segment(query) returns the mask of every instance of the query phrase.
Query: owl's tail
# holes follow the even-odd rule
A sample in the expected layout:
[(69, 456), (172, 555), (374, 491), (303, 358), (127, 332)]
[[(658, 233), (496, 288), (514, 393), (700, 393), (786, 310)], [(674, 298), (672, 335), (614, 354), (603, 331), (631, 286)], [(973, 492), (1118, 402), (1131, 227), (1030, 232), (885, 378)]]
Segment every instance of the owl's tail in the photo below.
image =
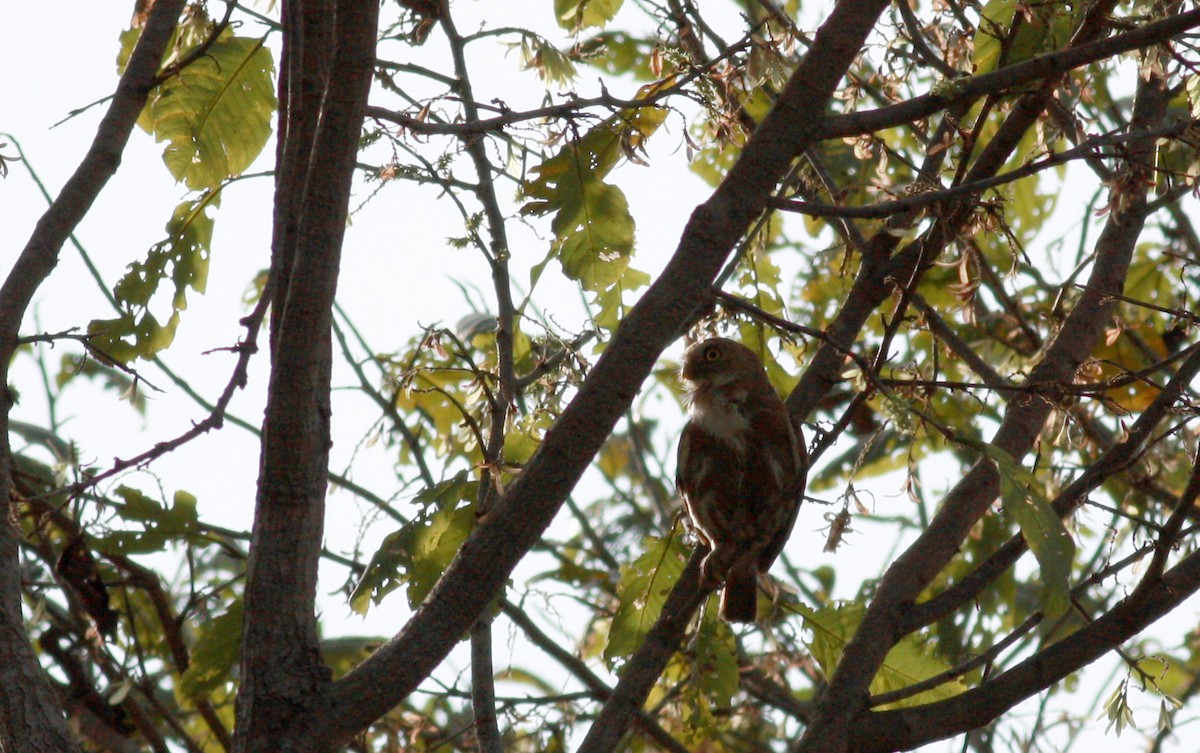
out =
[(757, 581), (758, 575), (756, 557), (743, 555), (736, 560), (729, 569), (720, 603), (720, 613), (725, 620), (731, 622), (755, 622), (757, 614)]

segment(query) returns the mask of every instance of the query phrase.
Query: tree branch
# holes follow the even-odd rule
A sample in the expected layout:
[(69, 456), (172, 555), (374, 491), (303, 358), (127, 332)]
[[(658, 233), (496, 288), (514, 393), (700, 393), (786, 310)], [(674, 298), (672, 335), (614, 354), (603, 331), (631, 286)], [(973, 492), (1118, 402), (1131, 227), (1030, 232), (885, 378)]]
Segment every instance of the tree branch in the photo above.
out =
[[(278, 750), (325, 751), (330, 745), (313, 731), (321, 719), (312, 711), (323, 702), (321, 690), (329, 682), (329, 671), (322, 658), (314, 610), (328, 475), (333, 306), (359, 137), (372, 77), (379, 6), (374, 2), (300, 0), (284, 6), (285, 55), (281, 80), (281, 161), (277, 173), (275, 226), (269, 289), (273, 292), (272, 369), (263, 432), (258, 495), (246, 577), (243, 640), (235, 749), (241, 753)], [(303, 55), (304, 79), (297, 79), (297, 55)]]
[(1041, 80), (1055, 77), (1073, 69), (1127, 52), (1160, 43), (1200, 25), (1200, 10), (1194, 10), (1143, 26), (1132, 31), (1047, 54), (982, 75), (958, 79), (939, 85), (929, 94), (918, 96), (896, 105), (827, 118), (821, 129), (820, 139), (830, 139), (869, 133), (906, 124), (929, 116), (954, 104), (969, 102), (988, 94), (1005, 91)]
[[(1171, 411), (1188, 385), (1200, 372), (1200, 346), (1194, 346), (1194, 350), (1167, 385), (1128, 429), (1124, 439), (1110, 448), (1057, 496), (1052, 503), (1056, 513), (1065, 518), (1085, 501), (1087, 494), (1101, 485), (1104, 481), (1123, 470), (1140, 456), (1154, 429)], [(1028, 546), (1023, 536), (1015, 535), (986, 560), (955, 584), (928, 600), (906, 609), (899, 629), (907, 633), (940, 620), (974, 599), (1025, 552)]]
[(1190, 121), (1183, 121), (1139, 133), (1117, 132), (1086, 139), (1077, 146), (1061, 152), (1052, 152), (1045, 157), (1001, 174), (944, 188), (932, 190), (865, 206), (847, 206), (783, 198), (773, 198), (768, 202), (772, 208), (815, 217), (856, 218), (879, 219), (916, 209), (927, 208), (954, 198), (981, 193), (987, 189), (1011, 183), (1074, 160), (1098, 158), (1097, 150), (1102, 146), (1119, 145), (1138, 139), (1153, 138), (1171, 138), (1183, 133), (1190, 125)]
[(515, 565), (535, 543), (640, 388), (663, 349), (675, 339), (736, 242), (765, 207), (767, 196), (793, 160), (810, 145), (821, 115), (814, 103), (826, 103), (888, 2), (840, 2), (777, 101), (711, 198), (695, 210), (672, 259), (624, 320), (613, 339), (573, 399), (547, 433), (539, 449), (494, 508), (492, 516), (478, 524), (423, 605), (404, 629), (330, 690), (330, 738), (343, 741), (405, 697), (439, 663), (503, 585)]
[[(888, 568), (856, 633), (848, 643), (815, 716), (796, 749), (800, 751), (846, 751), (850, 732), (848, 722), (862, 707), (869, 685), (891, 648), (904, 634), (901, 630), (902, 613), (911, 607), (920, 593), (949, 562), (976, 521), (985, 512), (999, 493), (999, 475), (991, 461), (982, 458), (947, 494), (940, 510), (925, 530)], [(1153, 139), (1133, 145), (1122, 179), (1113, 190), (1115, 207), (1097, 243), (1097, 256), (1090, 285), (1100, 291), (1121, 291), (1133, 250), (1145, 219)], [(1040, 363), (1031, 371), (1029, 382), (1069, 382), (1101, 338), (1113, 300), (1089, 291), (1080, 298)], [(1016, 459), (1023, 457), (1037, 437), (1054, 404), (1043, 397), (1011, 402), (992, 443)], [(975, 180), (977, 173), (998, 170), (1001, 159), (1043, 111), (1048, 95), (1045, 87), (1022, 98), (977, 160), (966, 180)], [(1164, 95), (1154, 84), (1140, 87), (1132, 128), (1149, 129), (1159, 125), (1164, 109)], [(923, 241), (944, 245), (949, 224), (937, 223)], [(916, 253), (906, 250), (899, 258)]]
[[(33, 296), (56, 265), (63, 245), (116, 171), (134, 125), (145, 104), (183, 5), (182, 0), (160, 0), (152, 9), (88, 153), (39, 222), (0, 289), (0, 503), (7, 512), (11, 503), (12, 463), (8, 421), (14, 399), (8, 388), (8, 373), (22, 320)], [(6, 689), (0, 696), (0, 748), (13, 753), (42, 753), (79, 750), (58, 710), (53, 693), (30, 645), (22, 620), (18, 534), (7, 513), (0, 522), (0, 685)]]
[(1071, 639), (1058, 641), (981, 686), (947, 700), (899, 710), (859, 713), (847, 719), (850, 747), (858, 753), (882, 753), (910, 749), (982, 726), (1023, 700), (1043, 691), (1052, 684), (1081, 669), (1130, 638), (1182, 603), (1200, 589), (1200, 553), (1192, 553), (1151, 586), (1132, 595), (1101, 617), (1072, 634)]

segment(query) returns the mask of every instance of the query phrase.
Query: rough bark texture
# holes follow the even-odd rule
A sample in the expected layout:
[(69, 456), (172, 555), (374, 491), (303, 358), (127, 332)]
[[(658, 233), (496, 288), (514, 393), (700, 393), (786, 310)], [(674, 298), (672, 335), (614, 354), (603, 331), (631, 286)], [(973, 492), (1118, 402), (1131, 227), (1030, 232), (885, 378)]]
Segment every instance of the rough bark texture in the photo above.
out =
[(19, 530), (15, 527), (16, 511), (11, 508), (11, 450), (9, 442), (9, 416), (14, 399), (7, 389), (8, 369), (16, 346), (20, 325), (33, 295), (55, 267), (64, 243), (117, 169), (126, 144), (159, 71), (159, 65), (184, 3), (180, 0), (160, 0), (154, 6), (87, 155), (39, 222), (0, 290), (0, 496), (6, 513), (0, 521), (0, 749), (9, 753), (44, 753), (79, 750), (66, 725), (60, 706), (35, 656), (23, 624), (20, 585)]
[(335, 3), (303, 2), (285, 4), (283, 75), (281, 79), (281, 135), (276, 193), (277, 207), (270, 290), (273, 297), (271, 378), (263, 433), (258, 496), (248, 570), (236, 747), (238, 751), (329, 750), (328, 741), (313, 733), (329, 674), (320, 654), (314, 606), (328, 472), (332, 309), (358, 141), (373, 69), (378, 3), (341, 0)]
[(886, 753), (910, 749), (986, 725), (1019, 703), (1095, 661), (1179, 606), (1200, 589), (1200, 554), (1192, 553), (1153, 585), (1136, 593), (1078, 632), (1027, 659), (993, 680), (953, 698), (912, 708), (856, 715), (849, 724), (847, 749), (860, 753)]
[[(858, 630), (848, 645), (797, 750), (830, 753), (850, 750), (850, 735), (865, 707), (869, 686), (889, 651), (903, 636), (903, 615), (933, 578), (947, 565), (974, 524), (987, 511), (999, 494), (999, 476), (994, 465), (986, 459), (979, 461), (947, 495), (938, 514), (915, 542), (889, 567)], [(1125, 177), (1115, 188), (1120, 204), (1113, 210), (1096, 245), (1096, 260), (1087, 288), (1028, 380), (1034, 384), (1067, 384), (1101, 339), (1116, 300), (1104, 294), (1121, 292), (1134, 246), (1144, 224), (1153, 139), (1145, 139), (1131, 149)], [(1012, 401), (992, 443), (1017, 459), (1028, 453), (1055, 404), (1045, 397)], [(1154, 83), (1142, 85), (1134, 115), (1134, 128), (1145, 128), (1160, 123), (1165, 107), (1165, 95)], [(925, 741), (947, 736), (936, 724), (924, 730)], [(1020, 107), (1012, 117), (1021, 118)]]
[[(707, 289), (787, 171), (815, 140), (898, 125), (1032, 83), (958, 180), (959, 186), (995, 176), (1052, 101), (1055, 76), (1073, 67), (1152, 44), (1200, 24), (1197, 10), (1108, 37), (1110, 1), (1095, 2), (1068, 48), (891, 107), (828, 118), (823, 109), (889, 3), (885, 0), (841, 0), (820, 30), (806, 56), (718, 189), (693, 214), (669, 266), (629, 315), (537, 453), (479, 523), (431, 595), (401, 632), (349, 675), (333, 684), (320, 654), (314, 603), (322, 538), (330, 442), (331, 316), (353, 169), (372, 76), (379, 5), (371, 0), (297, 0), (284, 3), (274, 238), (267, 296), (272, 300), (270, 393), (264, 422), (259, 487), (245, 594), (246, 605), (235, 745), (237, 751), (330, 751), (386, 713), (420, 685), (475, 623), (479, 687), (492, 675), (487, 620), (477, 621), (536, 542), (637, 393), (662, 351), (704, 303)], [(995, 466), (983, 458), (946, 497), (940, 513), (880, 581), (871, 606), (811, 716), (799, 751), (902, 750), (978, 727), (1111, 649), (1174, 607), (1200, 586), (1200, 557), (1194, 554), (1162, 573), (1171, 541), (1162, 533), (1162, 555), (1134, 594), (1097, 621), (958, 698), (910, 710), (870, 711), (868, 690), (889, 649), (907, 634), (964, 605), (1020, 554), (1014, 546), (934, 601), (914, 604), (998, 495)], [(0, 291), (0, 368), (6, 371), (29, 300), (53, 268), (62, 245), (117, 165), (182, 6), (181, 0), (158, 0), (90, 152), (39, 225)], [(854, 246), (863, 259), (853, 286), (788, 404), (793, 416), (804, 417), (841, 381), (846, 351), (858, 343), (867, 321), (898, 293), (898, 319), (922, 274), (963, 232), (976, 212), (975, 197), (958, 195), (937, 205), (930, 230), (903, 247), (892, 228)], [(1149, 208), (1146, 195), (1153, 138), (1130, 143), (1124, 172), (1113, 181), (1113, 202), (1087, 286), (1027, 382), (1052, 386), (1068, 383), (1101, 340)], [(77, 751), (22, 625), (18, 531), (5, 520), (0, 531), (0, 751)], [(657, 730), (641, 709), (703, 598), (693, 556), (651, 632), (610, 692), (593, 678), (584, 683), (605, 701), (580, 751), (602, 753), (618, 748), (634, 721)], [(1028, 453), (1056, 403), (1051, 398), (1022, 392), (1011, 400), (993, 443), (1017, 459)], [(1132, 127), (1143, 131), (1161, 124), (1167, 96), (1152, 78), (1141, 83)], [(0, 397), (0, 499), (9, 499), (8, 393)], [(499, 744), (491, 692), (477, 693), (476, 722), (487, 723), (494, 750)], [(502, 216), (488, 197), (495, 258), (507, 258)], [(481, 141), (470, 144), (482, 186), (493, 173)], [(948, 151), (930, 157), (924, 171), (936, 175)], [(495, 410), (493, 431), (503, 435), (507, 407)], [(497, 291), (508, 290), (507, 269), (496, 265)], [(511, 353), (500, 369), (511, 393)], [(659, 728), (657, 741), (669, 749), (674, 741)]]
[(625, 412), (660, 355), (695, 310), (729, 254), (754, 219), (763, 211), (769, 194), (795, 158), (807, 148), (822, 120), (823, 108), (844, 73), (887, 4), (884, 0), (840, 3), (816, 37), (813, 46), (721, 185), (692, 215), (679, 246), (665, 270), (634, 307), (572, 401), (547, 434), (539, 450), (494, 509), (493, 515), (474, 531), (429, 597), (403, 631), (331, 689), (337, 739), (344, 739), (403, 699), (437, 666), (505, 582), (516, 563), (534, 545), (616, 423)]

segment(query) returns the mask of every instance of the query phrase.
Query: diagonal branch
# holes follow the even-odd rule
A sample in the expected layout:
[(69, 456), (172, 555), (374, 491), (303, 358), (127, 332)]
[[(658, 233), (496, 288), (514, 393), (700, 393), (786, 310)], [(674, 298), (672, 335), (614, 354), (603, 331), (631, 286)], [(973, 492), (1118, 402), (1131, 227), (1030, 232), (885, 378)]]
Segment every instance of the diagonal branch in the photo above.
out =
[(886, 218), (899, 213), (933, 206), (961, 196), (978, 194), (987, 189), (1002, 186), (1078, 159), (1094, 159), (1100, 157), (1099, 148), (1107, 146), (1118, 147), (1135, 139), (1156, 138), (1172, 138), (1184, 133), (1191, 121), (1182, 121), (1154, 129), (1146, 133), (1117, 132), (1093, 137), (1068, 150), (1050, 153), (1045, 157), (1000, 174), (946, 188), (937, 189), (863, 206), (838, 205), (786, 198), (772, 198), (770, 204), (773, 208), (814, 217), (855, 218)]
[[(7, 388), (9, 370), (21, 322), (33, 296), (56, 265), (61, 248), (115, 172), (133, 128), (154, 83), (163, 55), (184, 4), (181, 0), (160, 0), (152, 9), (88, 153), (39, 222), (0, 290), (0, 502), (6, 511), (10, 505), (11, 465), (8, 421), (14, 398)], [(27, 637), (22, 617), (17, 533), (6, 513), (0, 523), (0, 685), (6, 689), (0, 696), (0, 749), (16, 753), (77, 750)]]
[(1200, 589), (1200, 553), (1192, 553), (1158, 580), (1123, 601), (1107, 613), (1074, 633), (1069, 640), (1062, 640), (1039, 652), (984, 685), (947, 700), (907, 709), (855, 715), (849, 730), (850, 748), (860, 753), (880, 753), (911, 749), (979, 727), (1026, 699), (1099, 658), (1177, 607)]
[(935, 88), (933, 92), (907, 100), (900, 104), (827, 118), (821, 130), (821, 139), (859, 135), (902, 125), (927, 117), (953, 104), (973, 101), (984, 95), (1005, 91), (1041, 80), (1054, 78), (1073, 69), (1165, 41), (1200, 26), (1200, 10), (1194, 10), (1151, 23), (1128, 32), (1044, 55), (982, 75), (958, 79)]
[(536, 542), (632, 400), (664, 348), (676, 338), (733, 247), (764, 208), (768, 194), (787, 171), (793, 159), (811, 144), (822, 113), (813, 103), (826, 103), (888, 2), (840, 2), (777, 101), (714, 194), (692, 214), (677, 250), (661, 275), (634, 306), (574, 398), (548, 432), (540, 448), (494, 508), (493, 515), (474, 530), (429, 597), (405, 628), (330, 690), (328, 723), (332, 740), (344, 740), (409, 694), (445, 656), (504, 584), (515, 565)]
[[(846, 751), (850, 732), (848, 720), (861, 713), (865, 692), (891, 647), (905, 634), (901, 630), (902, 614), (911, 607), (921, 592), (953, 557), (976, 520), (985, 513), (999, 493), (999, 473), (988, 460), (980, 460), (947, 495), (938, 514), (913, 544), (888, 568), (856, 634), (846, 646), (818, 714), (797, 748), (801, 751)], [(1135, 144), (1114, 191), (1114, 209), (1097, 243), (1096, 261), (1089, 286), (1098, 291), (1121, 291), (1147, 211), (1146, 194), (1153, 155), (1153, 139)], [(1080, 298), (1042, 360), (1030, 373), (1029, 382), (1068, 383), (1103, 335), (1103, 327), (1115, 302), (1101, 293), (1088, 291)], [(1035, 441), (1054, 403), (1036, 396), (1028, 400), (1011, 402), (992, 443), (1015, 458), (1023, 457)], [(1141, 84), (1134, 109), (1133, 128), (1150, 129), (1159, 123), (1165, 111), (1166, 93), (1159, 88), (1160, 78)], [(1018, 107), (1005, 125), (1019, 121), (1022, 111), (1041, 110), (1037, 101)]]
[[(1168, 384), (1127, 430), (1123, 440), (1115, 444), (1060, 493), (1052, 503), (1056, 513), (1065, 517), (1084, 502), (1088, 493), (1139, 458), (1154, 430), (1173, 409), (1186, 387), (1200, 372), (1200, 347), (1196, 347)], [(1010, 567), (1029, 548), (1023, 536), (1017, 535), (1010, 539), (985, 561), (955, 584), (932, 598), (906, 610), (901, 625), (903, 632), (909, 632), (937, 621), (976, 598), (979, 593)]]

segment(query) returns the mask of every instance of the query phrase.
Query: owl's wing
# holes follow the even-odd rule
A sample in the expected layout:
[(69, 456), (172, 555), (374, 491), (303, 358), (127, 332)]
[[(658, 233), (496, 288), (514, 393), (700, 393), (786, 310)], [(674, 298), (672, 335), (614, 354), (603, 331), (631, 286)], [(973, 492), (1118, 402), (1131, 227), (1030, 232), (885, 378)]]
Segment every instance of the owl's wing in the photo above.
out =
[(726, 542), (731, 543), (746, 540), (745, 532), (753, 517), (741, 494), (742, 480), (746, 471), (746, 455), (732, 445), (708, 433), (690, 421), (683, 431), (678, 449), (676, 483), (683, 499), (686, 510), (701, 541), (711, 548)]
[(692, 470), (689, 464), (690, 460), (692, 426), (689, 422), (684, 428), (681, 434), (677, 449), (677, 457), (675, 482), (677, 491), (680, 495), (686, 497), (693, 482)]
[[(758, 561), (758, 571), (765, 574), (782, 551), (788, 540), (797, 519), (806, 485), (807, 467), (807, 460), (805, 455), (801, 452), (799, 468), (788, 488), (784, 490), (778, 502), (785, 514), (780, 516), (780, 524), (769, 542), (760, 554)], [(802, 443), (802, 439), (797, 436), (797, 441)]]
[(780, 400), (766, 405), (755, 413), (752, 423), (753, 446), (748, 453), (749, 468), (746, 475), (744, 492), (747, 500), (753, 509), (762, 547), (758, 558), (759, 572), (766, 572), (785, 546), (797, 517), (805, 483), (806, 467), (802, 441), (792, 427), (786, 408)]

